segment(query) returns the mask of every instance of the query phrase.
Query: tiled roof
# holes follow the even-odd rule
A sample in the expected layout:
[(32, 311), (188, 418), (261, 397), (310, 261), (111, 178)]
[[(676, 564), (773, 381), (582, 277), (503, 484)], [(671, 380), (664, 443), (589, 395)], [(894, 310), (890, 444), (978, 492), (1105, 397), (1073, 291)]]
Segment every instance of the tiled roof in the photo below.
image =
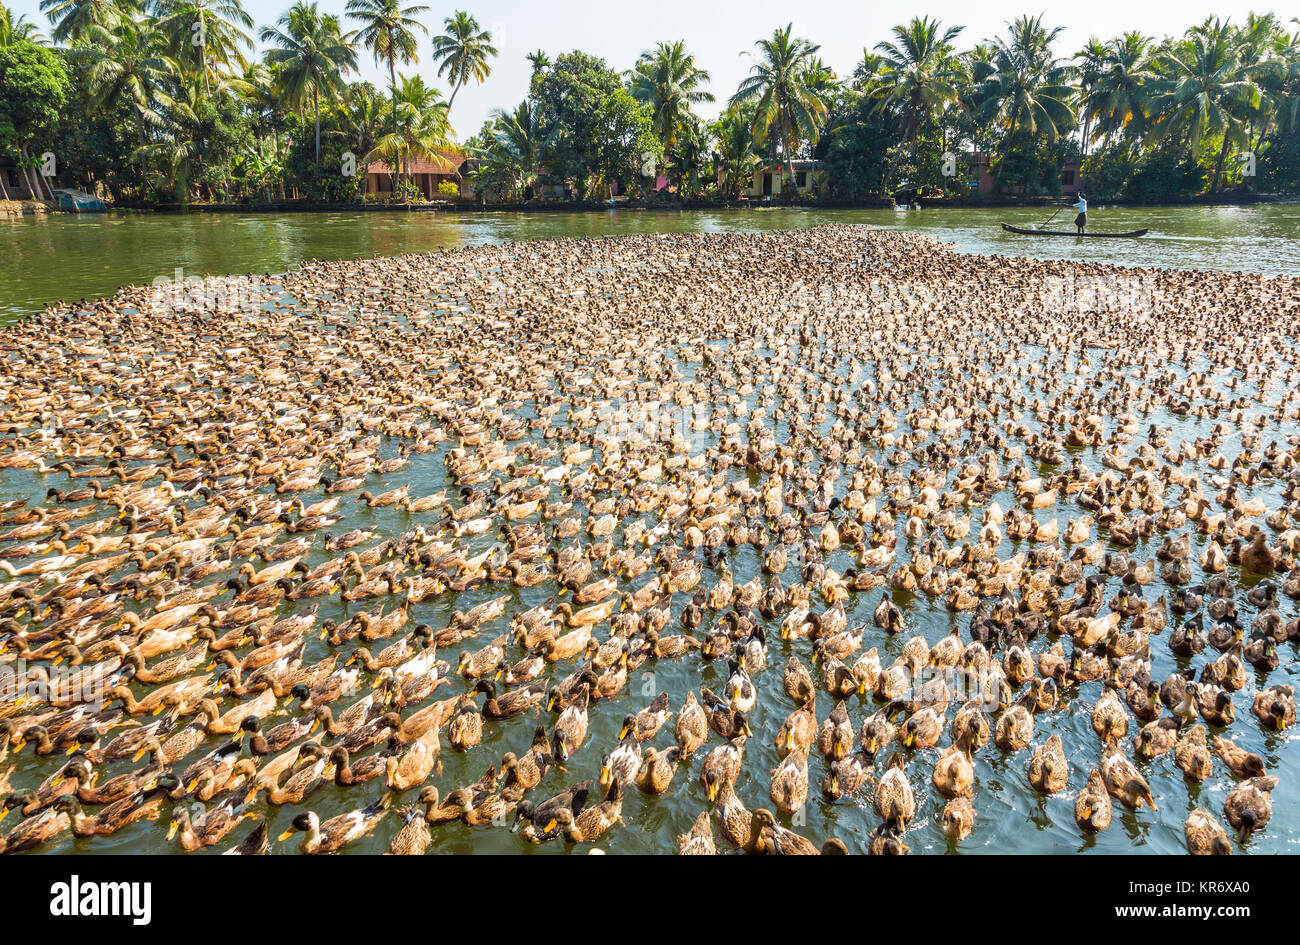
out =
[[(457, 151), (446, 150), (433, 152), (429, 155), (418, 155), (411, 163), (410, 172), (414, 174), (430, 174), (453, 175), (466, 159), (467, 154)], [(384, 161), (370, 163), (367, 168), (367, 172), (373, 174), (390, 174), (390, 169)]]

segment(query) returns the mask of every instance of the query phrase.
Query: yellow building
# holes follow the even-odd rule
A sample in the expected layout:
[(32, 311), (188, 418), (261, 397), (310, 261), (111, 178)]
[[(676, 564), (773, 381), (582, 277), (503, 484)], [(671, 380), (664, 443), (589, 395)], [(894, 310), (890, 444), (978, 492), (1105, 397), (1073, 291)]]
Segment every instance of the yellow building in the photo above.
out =
[[(741, 195), (753, 199), (780, 196), (784, 176), (781, 171), (781, 164), (755, 170), (747, 186), (742, 188)], [(824, 165), (822, 161), (797, 159), (791, 162), (791, 166), (794, 188), (801, 194), (812, 194), (816, 192), (814, 176)]]

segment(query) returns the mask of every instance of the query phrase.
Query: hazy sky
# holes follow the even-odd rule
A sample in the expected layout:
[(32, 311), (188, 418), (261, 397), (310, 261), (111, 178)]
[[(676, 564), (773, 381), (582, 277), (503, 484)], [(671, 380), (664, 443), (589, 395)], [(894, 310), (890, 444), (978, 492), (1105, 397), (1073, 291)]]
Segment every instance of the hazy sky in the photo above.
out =
[[(635, 0), (629, 3), (606, 0), (457, 0), (453, 4), (432, 1), (422, 19), (433, 34), (452, 10), (465, 9), (493, 34), (499, 54), (488, 82), (461, 90), (450, 118), (460, 138), (474, 134), (494, 107), (514, 107), (527, 93), (530, 70), (525, 54), (540, 47), (552, 55), (577, 48), (602, 56), (614, 69), (629, 69), (639, 54), (659, 41), (683, 39), (712, 78), (710, 89), (719, 100), (698, 109), (711, 118), (749, 70), (754, 40), (793, 20), (797, 34), (821, 45), (821, 56), (839, 75), (848, 74), (864, 50), (887, 37), (890, 27), (922, 13), (965, 27), (956, 44), (961, 48), (1001, 32), (1006, 21), (1020, 14), (1044, 12), (1048, 23), (1065, 27), (1058, 48), (1061, 54), (1074, 53), (1090, 35), (1106, 38), (1133, 28), (1158, 37), (1181, 32), (1212, 14), (1239, 22), (1251, 11), (1262, 13), (1272, 9), (1290, 18), (1285, 5), (1199, 0), (1084, 0), (1077, 2), (1026, 3), (1021, 0), (926, 0), (920, 5), (812, 0)], [(292, 0), (244, 0), (245, 7), (261, 26), (275, 21)], [(48, 29), (37, 0), (3, 0), (11, 9)], [(420, 62), (405, 68), (434, 79), (428, 38), (420, 38)], [(386, 74), (363, 54), (362, 75), (386, 86)], [(347, 0), (320, 0), (319, 7), (341, 16)]]

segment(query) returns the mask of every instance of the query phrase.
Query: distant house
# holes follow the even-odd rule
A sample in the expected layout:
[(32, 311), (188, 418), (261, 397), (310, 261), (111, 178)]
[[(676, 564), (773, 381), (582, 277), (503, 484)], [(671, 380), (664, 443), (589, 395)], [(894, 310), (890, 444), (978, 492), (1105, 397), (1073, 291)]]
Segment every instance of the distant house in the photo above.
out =
[[(439, 150), (427, 155), (418, 155), (411, 163), (409, 170), (411, 180), (419, 189), (426, 200), (439, 197), (439, 185), (448, 180), (457, 186), (461, 197), (473, 196), (467, 177), (469, 161), (468, 155), (458, 150)], [(365, 191), (367, 195), (392, 193), (394, 178), (388, 165), (380, 160), (367, 165)]]
[[(777, 196), (781, 193), (784, 176), (780, 164), (756, 170), (746, 185), (741, 188), (742, 196), (758, 199)], [(824, 161), (797, 159), (790, 162), (795, 190), (802, 194), (814, 192), (813, 175), (824, 167)]]
[(1082, 163), (1078, 161), (1067, 161), (1061, 166), (1061, 191), (1063, 195), (1073, 195), (1078, 193), (1081, 188), (1082, 178), (1081, 173)]
[[(971, 182), (976, 183), (979, 194), (990, 195), (995, 191), (995, 178), (991, 169), (992, 157), (986, 152), (975, 152), (969, 156)], [(1060, 178), (1062, 195), (1073, 195), (1079, 193), (1081, 178), (1081, 161), (1068, 161), (1061, 165)]]
[(45, 196), (40, 194), (34, 195), (31, 191), (27, 177), (12, 158), (0, 155), (0, 199), (17, 201), (26, 200), (43, 200)]

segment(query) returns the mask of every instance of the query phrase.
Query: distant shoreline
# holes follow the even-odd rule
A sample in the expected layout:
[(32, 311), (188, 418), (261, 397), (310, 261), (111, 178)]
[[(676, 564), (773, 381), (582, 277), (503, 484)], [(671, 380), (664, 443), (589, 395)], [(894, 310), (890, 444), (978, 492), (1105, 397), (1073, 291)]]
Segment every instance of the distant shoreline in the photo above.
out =
[[(643, 204), (588, 201), (504, 204), (361, 204), (353, 202), (288, 201), (248, 204), (131, 205), (111, 206), (110, 211), (169, 214), (176, 213), (369, 213), (373, 212), (467, 214), (517, 213), (541, 214), (628, 211), (648, 212), (749, 211), (791, 210), (807, 211), (828, 210), (886, 210), (900, 205), (892, 201), (835, 201), (787, 204), (776, 203), (691, 201), (684, 204), (665, 203)], [(1089, 198), (1096, 206), (1152, 207), (1242, 206), (1299, 202), (1300, 195), (1280, 194), (1221, 194), (1160, 203), (1144, 203), (1118, 198)], [(945, 202), (920, 198), (921, 209), (965, 209), (976, 210), (1056, 207), (1065, 203), (1064, 198), (1036, 197), (1035, 198)]]

